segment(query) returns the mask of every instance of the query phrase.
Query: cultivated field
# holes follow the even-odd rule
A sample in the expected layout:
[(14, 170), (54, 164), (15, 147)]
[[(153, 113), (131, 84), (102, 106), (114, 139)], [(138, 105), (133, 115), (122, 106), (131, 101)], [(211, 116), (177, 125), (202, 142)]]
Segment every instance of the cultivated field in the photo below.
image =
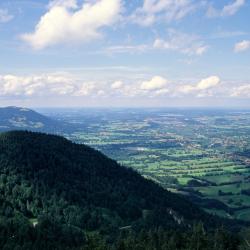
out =
[(73, 112), (60, 110), (49, 114), (56, 118), (74, 124), (74, 132), (65, 134), (69, 138), (77, 142), (87, 144), (103, 152), (109, 156), (119, 161), (122, 165), (133, 168), (140, 172), (143, 176), (161, 184), (164, 188), (187, 195), (187, 197), (203, 206), (205, 210), (226, 217), (250, 220), (250, 111), (228, 110), (215, 111), (211, 110), (143, 109), (103, 109), (86, 110), (82, 109)]

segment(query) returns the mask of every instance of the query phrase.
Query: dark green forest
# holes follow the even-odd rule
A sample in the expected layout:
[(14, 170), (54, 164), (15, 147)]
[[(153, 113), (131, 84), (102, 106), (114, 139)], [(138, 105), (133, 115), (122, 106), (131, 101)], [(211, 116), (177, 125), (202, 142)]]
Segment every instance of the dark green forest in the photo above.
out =
[(195, 205), (181, 196), (169, 192), (153, 182), (142, 177), (134, 170), (121, 166), (101, 153), (87, 146), (73, 143), (62, 137), (38, 133), (14, 131), (0, 134), (0, 249), (103, 249), (193, 249), (247, 249), (248, 242), (242, 234), (236, 233), (248, 223), (223, 219), (209, 215)]

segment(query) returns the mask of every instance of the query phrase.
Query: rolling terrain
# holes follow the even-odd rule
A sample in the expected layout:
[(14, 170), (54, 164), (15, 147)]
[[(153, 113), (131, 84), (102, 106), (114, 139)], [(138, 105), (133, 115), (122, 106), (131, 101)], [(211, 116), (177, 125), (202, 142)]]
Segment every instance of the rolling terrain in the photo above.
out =
[(127, 109), (101, 109), (47, 110), (47, 114), (56, 119), (76, 125), (73, 133), (65, 133), (66, 137), (79, 143), (84, 143), (99, 150), (124, 165), (134, 168), (146, 178), (150, 179), (171, 191), (183, 194), (188, 198), (211, 213), (230, 218), (250, 220), (250, 200), (249, 191), (250, 187), (249, 168), (250, 157), (249, 153), (250, 143), (250, 112), (246, 110), (220, 110), (198, 109)]
[(125, 166), (131, 167), (137, 171), (146, 178), (154, 181), (169, 191), (184, 195), (190, 200), (210, 213), (232, 219), (250, 220), (250, 194), (249, 150), (250, 146), (249, 129), (250, 115), (248, 111), (231, 110), (184, 110), (148, 109), (144, 110), (140, 109), (75, 109), (41, 110), (44, 115), (31, 110), (14, 107), (0, 108), (1, 127), (4, 131), (14, 129), (30, 130), (62, 135), (75, 142), (88, 145), (97, 149)]

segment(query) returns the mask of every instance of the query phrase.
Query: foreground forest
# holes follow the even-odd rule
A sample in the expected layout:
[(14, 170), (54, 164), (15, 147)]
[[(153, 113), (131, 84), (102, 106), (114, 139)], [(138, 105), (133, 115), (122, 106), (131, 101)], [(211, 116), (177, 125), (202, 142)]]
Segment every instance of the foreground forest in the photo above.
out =
[(166, 249), (245, 249), (239, 246), (246, 243), (246, 236), (236, 233), (249, 224), (245, 222), (228, 220), (209, 215), (192, 203), (181, 196), (167, 191), (153, 182), (142, 177), (133, 170), (121, 166), (97, 151), (87, 146), (76, 144), (58, 136), (29, 132), (8, 132), (0, 134), (0, 249), (7, 249)]

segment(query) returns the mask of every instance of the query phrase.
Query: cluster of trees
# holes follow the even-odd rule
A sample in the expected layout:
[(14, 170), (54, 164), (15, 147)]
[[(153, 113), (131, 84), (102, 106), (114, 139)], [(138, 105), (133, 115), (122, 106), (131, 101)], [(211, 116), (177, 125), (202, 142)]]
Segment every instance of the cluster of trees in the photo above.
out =
[(161, 229), (152, 230), (147, 232), (143, 231), (136, 235), (134, 234), (130, 234), (124, 237), (121, 236), (119, 240), (118, 240), (114, 249), (123, 250), (127, 250), (131, 249), (136, 250), (177, 250), (227, 250), (231, 250), (244, 249), (242, 244), (239, 238), (223, 229), (219, 229), (212, 232), (206, 232), (202, 224), (196, 224), (192, 229), (185, 232), (181, 232), (177, 230), (169, 231), (165, 231)]
[(192, 187), (196, 187), (209, 186), (209, 183), (207, 182), (202, 181), (194, 179), (192, 179), (187, 182), (187, 186)]
[(1, 220), (0, 225), (0, 249), (5, 250), (79, 250), (195, 250), (245, 250), (249, 249), (248, 241), (221, 228), (210, 232), (206, 231), (201, 223), (186, 231), (176, 230), (165, 230), (161, 228), (157, 228), (149, 230), (144, 230), (136, 231), (128, 230), (120, 231), (118, 236), (112, 240), (108, 240), (98, 233), (85, 233), (77, 228), (67, 225), (62, 225), (53, 219), (45, 216), (40, 218), (37, 227), (32, 227), (22, 215), (17, 215), (16, 217), (8, 220)]
[(233, 192), (223, 192), (222, 190), (218, 190), (218, 196), (228, 196), (229, 194), (229, 196), (233, 195)]
[(242, 189), (241, 192), (241, 194), (250, 196), (250, 189)]
[(37, 226), (32, 225), (26, 217), (19, 213), (16, 213), (14, 217), (8, 218), (4, 217), (0, 217), (0, 249), (5, 250), (61, 250), (67, 250), (82, 249), (86, 241), (83, 232), (79, 228), (64, 224), (61, 224), (53, 218), (48, 217), (44, 216), (39, 217)]

